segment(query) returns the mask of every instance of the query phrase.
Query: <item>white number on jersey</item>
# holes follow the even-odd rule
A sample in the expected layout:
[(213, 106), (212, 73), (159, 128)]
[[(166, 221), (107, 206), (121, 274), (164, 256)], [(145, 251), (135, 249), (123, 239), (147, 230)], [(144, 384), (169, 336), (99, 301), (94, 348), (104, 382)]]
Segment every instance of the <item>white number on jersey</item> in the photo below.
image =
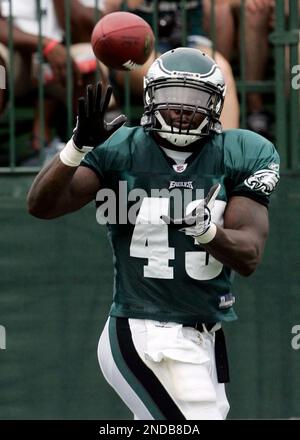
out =
[[(168, 215), (169, 207), (169, 198), (153, 198), (144, 198), (137, 218), (130, 247), (130, 256), (140, 258), (144, 258), (148, 259), (148, 264), (144, 266), (144, 277), (170, 279), (174, 279), (174, 268), (169, 265), (169, 261), (175, 259), (175, 249), (169, 246), (168, 227), (161, 218), (161, 215)], [(185, 252), (185, 266), (187, 274), (192, 278), (198, 280), (207, 280), (215, 278), (221, 273), (223, 265), (213, 257), (206, 252), (201, 251)], [(212, 211), (212, 220), (216, 223), (222, 225), (223, 214), (225, 209), (226, 203), (222, 201), (216, 200), (215, 205)], [(187, 207), (186, 212), (189, 212), (199, 203), (199, 199), (190, 203)]]
[(169, 199), (165, 198), (144, 198), (137, 218), (130, 247), (130, 257), (148, 258), (148, 264), (144, 266), (144, 277), (155, 278), (174, 279), (174, 269), (169, 266), (169, 260), (175, 258), (174, 248), (168, 247), (168, 227), (159, 216), (168, 214)]

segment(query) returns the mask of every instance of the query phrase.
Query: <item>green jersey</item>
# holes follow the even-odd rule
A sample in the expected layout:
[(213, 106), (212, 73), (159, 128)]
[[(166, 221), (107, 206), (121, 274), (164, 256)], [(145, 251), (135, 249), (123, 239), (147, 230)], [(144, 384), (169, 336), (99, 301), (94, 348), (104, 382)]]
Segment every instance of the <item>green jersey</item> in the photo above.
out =
[(110, 197), (116, 208), (109, 217), (108, 232), (114, 255), (114, 296), (110, 314), (113, 316), (150, 319), (183, 323), (229, 321), (236, 318), (232, 305), (234, 301), (231, 288), (232, 280), (232, 271), (206, 252), (192, 237), (170, 227), (162, 221), (161, 215), (181, 216), (191, 211), (199, 201), (205, 197), (213, 184), (221, 183), (221, 190), (212, 211), (212, 221), (222, 226), (227, 202), (233, 195), (249, 197), (264, 205), (268, 205), (270, 195), (278, 181), (279, 158), (274, 146), (266, 139), (252, 132), (244, 130), (231, 130), (209, 136), (195, 152), (182, 164), (178, 165), (164, 153), (152, 135), (141, 127), (121, 127), (103, 144), (87, 154), (81, 165), (91, 168), (100, 177), (102, 189), (97, 195), (99, 213), (103, 216), (110, 209), (106, 199)]

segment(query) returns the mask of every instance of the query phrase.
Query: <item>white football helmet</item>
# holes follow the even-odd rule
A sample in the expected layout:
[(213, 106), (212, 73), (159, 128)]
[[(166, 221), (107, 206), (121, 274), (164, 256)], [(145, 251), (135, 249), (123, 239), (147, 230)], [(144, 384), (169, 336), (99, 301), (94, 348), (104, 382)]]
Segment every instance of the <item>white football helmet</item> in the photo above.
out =
[[(221, 132), (222, 128), (219, 119), (223, 106), (226, 88), (221, 70), (214, 60), (197, 49), (183, 47), (168, 51), (155, 60), (150, 67), (144, 80), (144, 105), (145, 111), (140, 124), (150, 130), (158, 132), (160, 136), (177, 146), (183, 147), (192, 143), (207, 135), (212, 131)], [(179, 124), (173, 125), (170, 117), (167, 122), (160, 111), (177, 110), (181, 116)], [(194, 118), (197, 113), (206, 115), (197, 128), (193, 122)], [(182, 117), (184, 112), (189, 112), (189, 124), (182, 124)]]

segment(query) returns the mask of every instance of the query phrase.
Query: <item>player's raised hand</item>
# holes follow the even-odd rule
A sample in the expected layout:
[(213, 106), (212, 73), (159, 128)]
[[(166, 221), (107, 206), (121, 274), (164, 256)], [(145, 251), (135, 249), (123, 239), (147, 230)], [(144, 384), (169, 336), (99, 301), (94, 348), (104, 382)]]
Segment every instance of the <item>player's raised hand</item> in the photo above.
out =
[(201, 237), (208, 232), (212, 225), (211, 220), (211, 211), (213, 207), (218, 194), (221, 188), (221, 184), (214, 184), (210, 189), (208, 194), (205, 199), (201, 200), (194, 210), (189, 214), (182, 218), (175, 219), (165, 215), (161, 216), (162, 220), (166, 223), (171, 227), (175, 228), (182, 232), (186, 234), (194, 237), (200, 242), (202, 242)]
[(78, 110), (77, 123), (74, 132), (73, 139), (74, 143), (78, 149), (84, 149), (84, 147), (95, 147), (102, 143), (107, 139), (119, 128), (125, 123), (127, 119), (125, 115), (121, 115), (109, 123), (104, 120), (105, 116), (110, 100), (112, 92), (111, 86), (108, 86), (105, 92), (102, 91), (102, 86), (101, 82), (98, 82), (95, 89), (90, 83), (86, 89), (86, 96), (78, 99)]

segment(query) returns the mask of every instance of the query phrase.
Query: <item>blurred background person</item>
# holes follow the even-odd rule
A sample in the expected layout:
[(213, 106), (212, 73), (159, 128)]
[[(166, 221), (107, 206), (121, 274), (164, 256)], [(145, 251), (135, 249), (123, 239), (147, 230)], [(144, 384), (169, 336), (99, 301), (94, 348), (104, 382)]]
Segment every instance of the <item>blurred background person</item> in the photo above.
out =
[[(274, 29), (275, 15), (275, 0), (245, 0), (245, 79), (250, 82), (257, 81), (262, 81), (266, 79), (268, 63), (270, 56), (270, 52), (269, 33)], [(216, 28), (216, 49), (231, 63), (239, 48), (241, 7), (241, 0), (216, 0), (215, 18)], [(247, 92), (247, 103), (248, 113), (247, 122), (248, 128), (272, 140), (272, 116), (265, 106), (263, 94), (256, 92)], [(211, 0), (204, 0), (204, 7), (206, 10), (206, 18), (211, 14)], [(210, 21), (206, 20), (204, 25), (207, 32), (210, 28)]]
[[(38, 2), (34, 0), (12, 0), (11, 5), (13, 20), (13, 44), (14, 48), (12, 60), (14, 73), (14, 84), (16, 100), (26, 97), (26, 102), (33, 102), (35, 110), (30, 146), (35, 153), (24, 165), (32, 165), (38, 162), (37, 153), (42, 145), (46, 145), (46, 154), (55, 154), (62, 141), (57, 137), (53, 128), (63, 120), (61, 109), (65, 109), (67, 73), (67, 50), (65, 40), (65, 2), (58, 0), (40, 0), (42, 45), (43, 59), (43, 80), (45, 89), (44, 112), (44, 140), (40, 139), (41, 133), (40, 126), (41, 122), (37, 102), (38, 77), (40, 61), (37, 56), (39, 44), (39, 19)], [(70, 0), (71, 24), (71, 38), (74, 43), (71, 47), (71, 57), (74, 91), (74, 106), (80, 94), (82, 95), (86, 85), (91, 82), (91, 75), (95, 72), (97, 63), (90, 45), (90, 35), (95, 23), (96, 15), (94, 8), (95, 0)], [(10, 70), (9, 59), (9, 23), (10, 5), (8, 0), (0, 0), (0, 62), (5, 68), (8, 75)], [(8, 96), (7, 89), (0, 101), (0, 115), (5, 109)]]
[[(225, 129), (237, 128), (239, 125), (239, 105), (235, 83), (231, 67), (227, 59), (218, 52), (213, 53), (212, 44), (204, 31), (202, 26), (204, 10), (202, 0), (193, 1), (187, 0), (186, 3), (187, 25), (187, 46), (199, 49), (215, 59), (222, 71), (227, 85), (227, 89), (223, 113), (220, 121)], [(156, 57), (170, 49), (182, 46), (183, 21), (180, 1), (158, 1), (158, 14), (159, 18), (158, 29), (158, 53), (153, 52), (146, 63), (140, 68), (130, 72), (130, 82), (132, 95), (140, 99), (143, 91), (143, 77)], [(140, 16), (144, 19), (152, 26), (154, 2), (145, 0), (99, 0), (100, 8), (104, 15), (113, 12), (117, 11), (123, 8)], [(124, 73), (120, 71), (114, 71), (110, 73), (110, 78), (116, 94), (121, 85), (121, 96), (124, 84)]]

